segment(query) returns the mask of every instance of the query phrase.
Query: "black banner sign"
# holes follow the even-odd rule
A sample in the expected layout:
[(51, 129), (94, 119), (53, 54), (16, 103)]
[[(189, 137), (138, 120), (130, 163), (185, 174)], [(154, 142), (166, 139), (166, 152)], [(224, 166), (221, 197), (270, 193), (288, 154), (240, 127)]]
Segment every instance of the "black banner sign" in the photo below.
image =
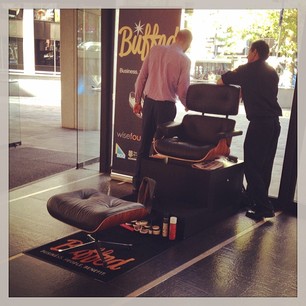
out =
[(120, 10), (118, 43), (117, 66), (115, 110), (113, 161), (112, 171), (119, 174), (129, 175), (133, 175), (137, 153), (141, 137), (141, 118), (137, 116), (133, 113), (133, 107), (135, 102), (134, 89), (134, 85), (142, 64), (151, 47), (155, 45), (168, 45), (173, 43), (176, 35), (179, 30), (181, 15), (181, 10), (175, 9), (147, 9), (139, 10), (128, 9)]

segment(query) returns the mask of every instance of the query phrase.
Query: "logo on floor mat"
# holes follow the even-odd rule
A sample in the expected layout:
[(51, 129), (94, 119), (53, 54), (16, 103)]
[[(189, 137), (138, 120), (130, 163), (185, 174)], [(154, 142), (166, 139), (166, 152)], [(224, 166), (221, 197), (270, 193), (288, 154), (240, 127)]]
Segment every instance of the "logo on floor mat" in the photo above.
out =
[[(57, 256), (57, 258), (61, 259), (70, 264), (75, 265), (86, 270), (91, 270), (91, 272), (97, 272), (105, 274), (105, 272), (96, 271), (95, 267), (103, 266), (104, 268), (112, 271), (121, 269), (121, 267), (135, 260), (135, 258), (125, 258), (127, 259), (116, 258), (115, 250), (111, 249), (107, 249), (106, 247), (101, 247), (100, 249), (103, 256), (104, 262), (100, 257), (96, 249), (89, 248), (75, 251), (70, 251), (68, 258)], [(69, 239), (65, 242), (54, 246), (50, 248), (50, 251), (57, 251), (61, 249), (69, 248), (82, 245), (87, 242), (81, 240), (73, 239)], [(43, 249), (42, 252), (50, 256), (51, 253)]]
[[(87, 243), (91, 241), (85, 232), (79, 232), (30, 250), (25, 253), (32, 256), (75, 272), (83, 273), (97, 280), (105, 281), (109, 281), (143, 263), (161, 253), (173, 245), (177, 241), (171, 241), (160, 236), (141, 234), (119, 226), (103, 231), (95, 236), (100, 241), (99, 246), (100, 255), (95, 245), (89, 246)], [(110, 245), (103, 242), (105, 239), (114, 242), (125, 242), (134, 246), (132, 247), (124, 247), (121, 245)], [(72, 249), (68, 248), (80, 246), (80, 248)], [(59, 250), (67, 250), (60, 253)]]

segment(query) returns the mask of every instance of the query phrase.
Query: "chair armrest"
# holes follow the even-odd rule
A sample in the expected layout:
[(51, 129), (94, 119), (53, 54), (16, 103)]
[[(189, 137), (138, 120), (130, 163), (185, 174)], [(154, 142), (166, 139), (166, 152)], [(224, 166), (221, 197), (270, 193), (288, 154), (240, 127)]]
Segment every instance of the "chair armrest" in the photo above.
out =
[(219, 137), (219, 139), (226, 138), (230, 138), (236, 136), (242, 135), (243, 133), (242, 131), (238, 130), (233, 130), (235, 131), (226, 132), (222, 132), (218, 133)]
[(155, 136), (156, 139), (159, 139), (164, 137), (167, 138), (171, 138), (180, 134), (181, 132), (181, 130), (182, 124), (177, 122), (171, 121), (158, 125)]

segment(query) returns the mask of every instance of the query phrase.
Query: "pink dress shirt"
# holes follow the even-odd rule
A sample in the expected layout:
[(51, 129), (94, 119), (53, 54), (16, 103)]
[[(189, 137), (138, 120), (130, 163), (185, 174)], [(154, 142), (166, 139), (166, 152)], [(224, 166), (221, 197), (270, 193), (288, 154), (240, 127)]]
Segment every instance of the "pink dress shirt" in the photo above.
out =
[(190, 60), (183, 51), (180, 46), (175, 43), (169, 46), (159, 45), (152, 47), (149, 54), (145, 59), (135, 84), (135, 94), (136, 102), (140, 102), (142, 96), (147, 96), (153, 100), (162, 101), (171, 101), (176, 102), (177, 97), (181, 101), (184, 106), (186, 106), (186, 95), (188, 87), (190, 83), (190, 72), (191, 62)]

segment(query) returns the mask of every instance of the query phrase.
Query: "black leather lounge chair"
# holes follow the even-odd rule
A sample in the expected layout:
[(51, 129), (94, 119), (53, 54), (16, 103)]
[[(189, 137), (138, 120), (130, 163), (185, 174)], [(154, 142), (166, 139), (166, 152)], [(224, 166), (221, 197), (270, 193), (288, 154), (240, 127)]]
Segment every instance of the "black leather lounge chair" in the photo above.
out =
[[(87, 233), (90, 241), (86, 245), (91, 244), (95, 244), (96, 249), (102, 261), (104, 260), (100, 248), (101, 243), (112, 244), (131, 247), (131, 244), (120, 243), (108, 241), (99, 241), (95, 234), (106, 229), (135, 220), (141, 220), (151, 212), (156, 182), (152, 178), (144, 177), (141, 184), (138, 195), (137, 202), (132, 202), (104, 194), (94, 189), (83, 189), (71, 192), (64, 193), (52, 196), (47, 203), (47, 209), (51, 216), (65, 223), (75, 227)], [(74, 249), (85, 245), (83, 244), (73, 247)], [(59, 252), (71, 250), (72, 248), (61, 250)]]
[(153, 144), (154, 151), (160, 155), (175, 160), (196, 163), (206, 161), (210, 161), (220, 156), (229, 156), (231, 141), (233, 136), (241, 135), (243, 131), (234, 131), (236, 121), (228, 118), (229, 115), (237, 115), (239, 107), (240, 95), (240, 88), (228, 85), (222, 86), (211, 84), (202, 83), (200, 84), (191, 84), (188, 89), (186, 101), (187, 108), (191, 111), (198, 112), (202, 114), (189, 114), (185, 115), (181, 123), (169, 122), (158, 127)]

